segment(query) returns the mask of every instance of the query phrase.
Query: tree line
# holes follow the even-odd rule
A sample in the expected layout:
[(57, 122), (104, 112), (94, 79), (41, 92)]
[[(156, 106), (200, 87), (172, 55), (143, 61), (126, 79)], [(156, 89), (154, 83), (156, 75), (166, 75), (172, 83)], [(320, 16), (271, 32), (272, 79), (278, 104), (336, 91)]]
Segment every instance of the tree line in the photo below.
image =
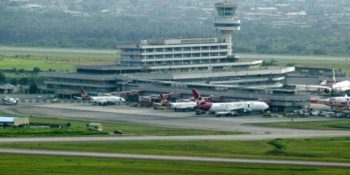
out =
[[(2, 10), (0, 13), (0, 45), (27, 46), (53, 47), (74, 48), (94, 48), (115, 49), (118, 45), (135, 43), (145, 39), (185, 38), (208, 37), (215, 36), (216, 33), (213, 26), (213, 19), (201, 20), (191, 17), (187, 20), (169, 20), (153, 19), (145, 17), (124, 17), (102, 16), (83, 17), (73, 16), (58, 12), (53, 12), (42, 14), (38, 13), (24, 12), (17, 13), (10, 11)], [(350, 38), (348, 32), (335, 29), (328, 29), (315, 27), (309, 28), (305, 28), (283, 27), (277, 28), (259, 23), (253, 23), (242, 21), (241, 31), (234, 33), (234, 48), (236, 52), (277, 54), (323, 55), (350, 55)]]

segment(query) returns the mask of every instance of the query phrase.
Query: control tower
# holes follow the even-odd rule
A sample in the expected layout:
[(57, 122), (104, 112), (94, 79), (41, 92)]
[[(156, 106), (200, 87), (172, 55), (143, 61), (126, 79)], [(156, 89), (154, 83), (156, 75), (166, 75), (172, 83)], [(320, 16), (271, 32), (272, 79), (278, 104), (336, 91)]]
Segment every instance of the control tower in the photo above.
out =
[(235, 17), (235, 13), (236, 11), (237, 5), (233, 3), (225, 1), (224, 3), (216, 3), (215, 5), (217, 12), (217, 16), (215, 20), (215, 27), (216, 29), (220, 34), (218, 38), (219, 42), (228, 43), (230, 48), (230, 53), (228, 53), (229, 56), (232, 55), (232, 43), (233, 43), (232, 39), (232, 35), (234, 31), (239, 31), (240, 29), (240, 19), (237, 17)]

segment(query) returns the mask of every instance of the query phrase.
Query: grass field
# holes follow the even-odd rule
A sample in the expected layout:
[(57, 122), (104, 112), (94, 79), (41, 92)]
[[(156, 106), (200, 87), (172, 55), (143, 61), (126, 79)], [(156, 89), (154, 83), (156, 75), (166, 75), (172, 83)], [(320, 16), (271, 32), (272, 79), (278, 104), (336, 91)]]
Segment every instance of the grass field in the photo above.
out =
[(289, 64), (294, 64), (297, 66), (315, 67), (336, 69), (340, 69), (344, 72), (350, 74), (350, 57), (342, 57), (320, 56), (306, 56), (284, 55), (274, 55), (254, 54), (237, 54), (241, 56), (243, 60), (251, 60), (262, 59), (267, 61), (271, 60), (275, 60), (277, 65), (281, 66), (285, 66)]
[(346, 73), (350, 73), (350, 60), (348, 61), (327, 61), (309, 60), (276, 60), (278, 65), (281, 66), (285, 66), (288, 64), (292, 63), (296, 65), (297, 66), (315, 67), (326, 68), (335, 69), (339, 69)]
[(165, 161), (135, 160), (104, 159), (100, 158), (88, 158), (49, 156), (10, 155), (6, 154), (1, 154), (0, 159), (0, 174), (13, 175), (45, 175), (49, 174), (60, 175), (85, 175), (89, 174), (128, 175), (148, 175), (146, 174), (152, 175), (156, 174), (163, 175), (177, 175), (181, 174), (192, 175), (211, 175), (215, 174), (226, 175), (232, 174), (239, 175), (282, 175), (334, 175), (344, 175), (349, 174), (350, 170), (348, 169), (337, 168), (317, 167), (288, 166), (274, 165), (235, 164), (221, 163), (203, 163), (187, 162)]
[[(74, 71), (74, 65), (99, 65), (114, 64), (120, 61), (120, 53), (117, 49), (115, 52), (110, 51), (97, 53), (98, 51), (89, 53), (88, 50), (79, 52), (79, 49), (41, 49), (32, 48), (21, 49), (11, 48), (7, 50), (6, 49), (0, 49), (0, 69), (10, 69), (15, 68), (20, 69), (31, 70), (35, 67), (38, 67), (44, 71), (51, 69), (61, 72), (70, 72)], [(294, 63), (298, 66), (310, 66), (332, 68), (341, 69), (345, 72), (350, 73), (350, 61), (345, 57), (310, 56), (277, 55), (251, 54), (237, 54), (246, 59), (263, 59), (267, 60), (272, 59), (276, 60), (278, 65), (283, 66), (290, 63)], [(331, 64), (325, 60), (321, 61), (316, 59), (334, 59)]]
[(67, 52), (29, 51), (12, 51), (0, 50), (0, 69), (9, 69), (16, 68), (17, 70), (21, 69), (28, 70), (33, 70), (34, 67), (39, 67), (42, 71), (47, 71), (50, 69), (54, 70), (58, 72), (70, 72), (74, 71), (74, 65), (97, 65), (114, 64), (119, 61), (120, 56), (119, 52), (111, 53), (77, 53)]
[(343, 119), (345, 120), (337, 120), (317, 121), (297, 122), (280, 122), (268, 123), (264, 123), (254, 124), (254, 125), (270, 127), (288, 128), (303, 129), (307, 129), (326, 130), (350, 130), (350, 120)]
[(103, 132), (91, 131), (86, 128), (86, 124), (90, 122), (84, 121), (60, 119), (30, 117), (30, 122), (39, 123), (46, 123), (63, 124), (70, 123), (72, 127), (65, 129), (36, 128), (0, 128), (0, 137), (28, 137), (51, 136), (62, 136), (85, 135), (105, 135), (113, 131), (117, 130), (121, 130), (125, 136), (155, 135), (214, 135), (243, 134), (242, 132), (234, 131), (223, 131), (203, 130), (193, 129), (171, 128), (149, 126), (133, 124), (102, 123), (104, 131)]
[(128, 153), (147, 154), (176, 155), (200, 156), (209, 157), (249, 158), (278, 159), (307, 160), (337, 161), (346, 162), (350, 162), (350, 138), (324, 138), (320, 139), (273, 140), (275, 141), (273, 142), (283, 146), (283, 148), (279, 150), (269, 141), (186, 141), (147, 141), (129, 142), (125, 141), (121, 142), (87, 142), (79, 143), (75, 142), (55, 143), (8, 143), (0, 144), (0, 147), (22, 148), (39, 149), (68, 150), (82, 151), (103, 152)]

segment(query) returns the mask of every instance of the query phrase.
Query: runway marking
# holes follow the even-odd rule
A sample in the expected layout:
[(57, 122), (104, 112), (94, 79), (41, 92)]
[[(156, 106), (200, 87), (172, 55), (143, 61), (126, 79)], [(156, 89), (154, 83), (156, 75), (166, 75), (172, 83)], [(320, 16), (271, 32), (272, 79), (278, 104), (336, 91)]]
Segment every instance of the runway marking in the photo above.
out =
[(307, 166), (327, 167), (350, 168), (350, 163), (332, 162), (310, 161), (285, 160), (263, 159), (255, 159), (233, 158), (220, 158), (208, 157), (186, 156), (157, 155), (130, 154), (122, 153), (102, 153), (98, 152), (68, 151), (39, 150), (35, 149), (20, 149), (4, 148), (0, 148), (0, 153), (13, 154), (36, 155), (59, 156), (85, 157), (106, 158), (129, 159), (152, 160), (180, 161), (204, 162), (221, 163), (237, 163), (256, 164), (279, 165)]

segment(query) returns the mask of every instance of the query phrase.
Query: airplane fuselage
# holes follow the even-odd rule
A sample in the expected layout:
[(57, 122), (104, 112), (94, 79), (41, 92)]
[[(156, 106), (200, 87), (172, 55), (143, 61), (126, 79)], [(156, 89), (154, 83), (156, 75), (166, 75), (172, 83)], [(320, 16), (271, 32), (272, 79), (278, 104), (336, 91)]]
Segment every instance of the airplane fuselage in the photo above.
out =
[(91, 102), (94, 103), (102, 105), (111, 104), (115, 104), (125, 102), (125, 99), (121, 97), (113, 96), (97, 96), (95, 97), (91, 97)]
[(186, 109), (194, 109), (194, 108), (197, 104), (197, 103), (193, 101), (188, 101), (190, 102), (179, 102), (171, 103), (170, 107), (175, 110), (180, 109), (180, 110), (183, 109), (181, 110)]
[(343, 81), (336, 83), (332, 85), (332, 88), (335, 93), (341, 93), (345, 92), (350, 91), (350, 81), (346, 80), (344, 81)]
[(213, 112), (230, 111), (240, 111), (238, 110), (247, 111), (263, 111), (269, 108), (269, 107), (266, 103), (262, 102), (254, 101), (249, 101), (245, 102), (237, 102), (219, 103), (213, 103), (210, 109), (209, 108), (209, 112)]
[(240, 113), (246, 113), (256, 111), (264, 111), (268, 109), (269, 107), (265, 102), (255, 101), (246, 101), (244, 102), (237, 102), (217, 103), (201, 102), (195, 107), (198, 109), (195, 114), (202, 114), (206, 112), (217, 115), (217, 116), (224, 115), (236, 115)]
[(348, 107), (349, 109), (350, 105), (350, 97), (333, 97), (326, 100), (327, 101), (326, 105), (333, 107)]

